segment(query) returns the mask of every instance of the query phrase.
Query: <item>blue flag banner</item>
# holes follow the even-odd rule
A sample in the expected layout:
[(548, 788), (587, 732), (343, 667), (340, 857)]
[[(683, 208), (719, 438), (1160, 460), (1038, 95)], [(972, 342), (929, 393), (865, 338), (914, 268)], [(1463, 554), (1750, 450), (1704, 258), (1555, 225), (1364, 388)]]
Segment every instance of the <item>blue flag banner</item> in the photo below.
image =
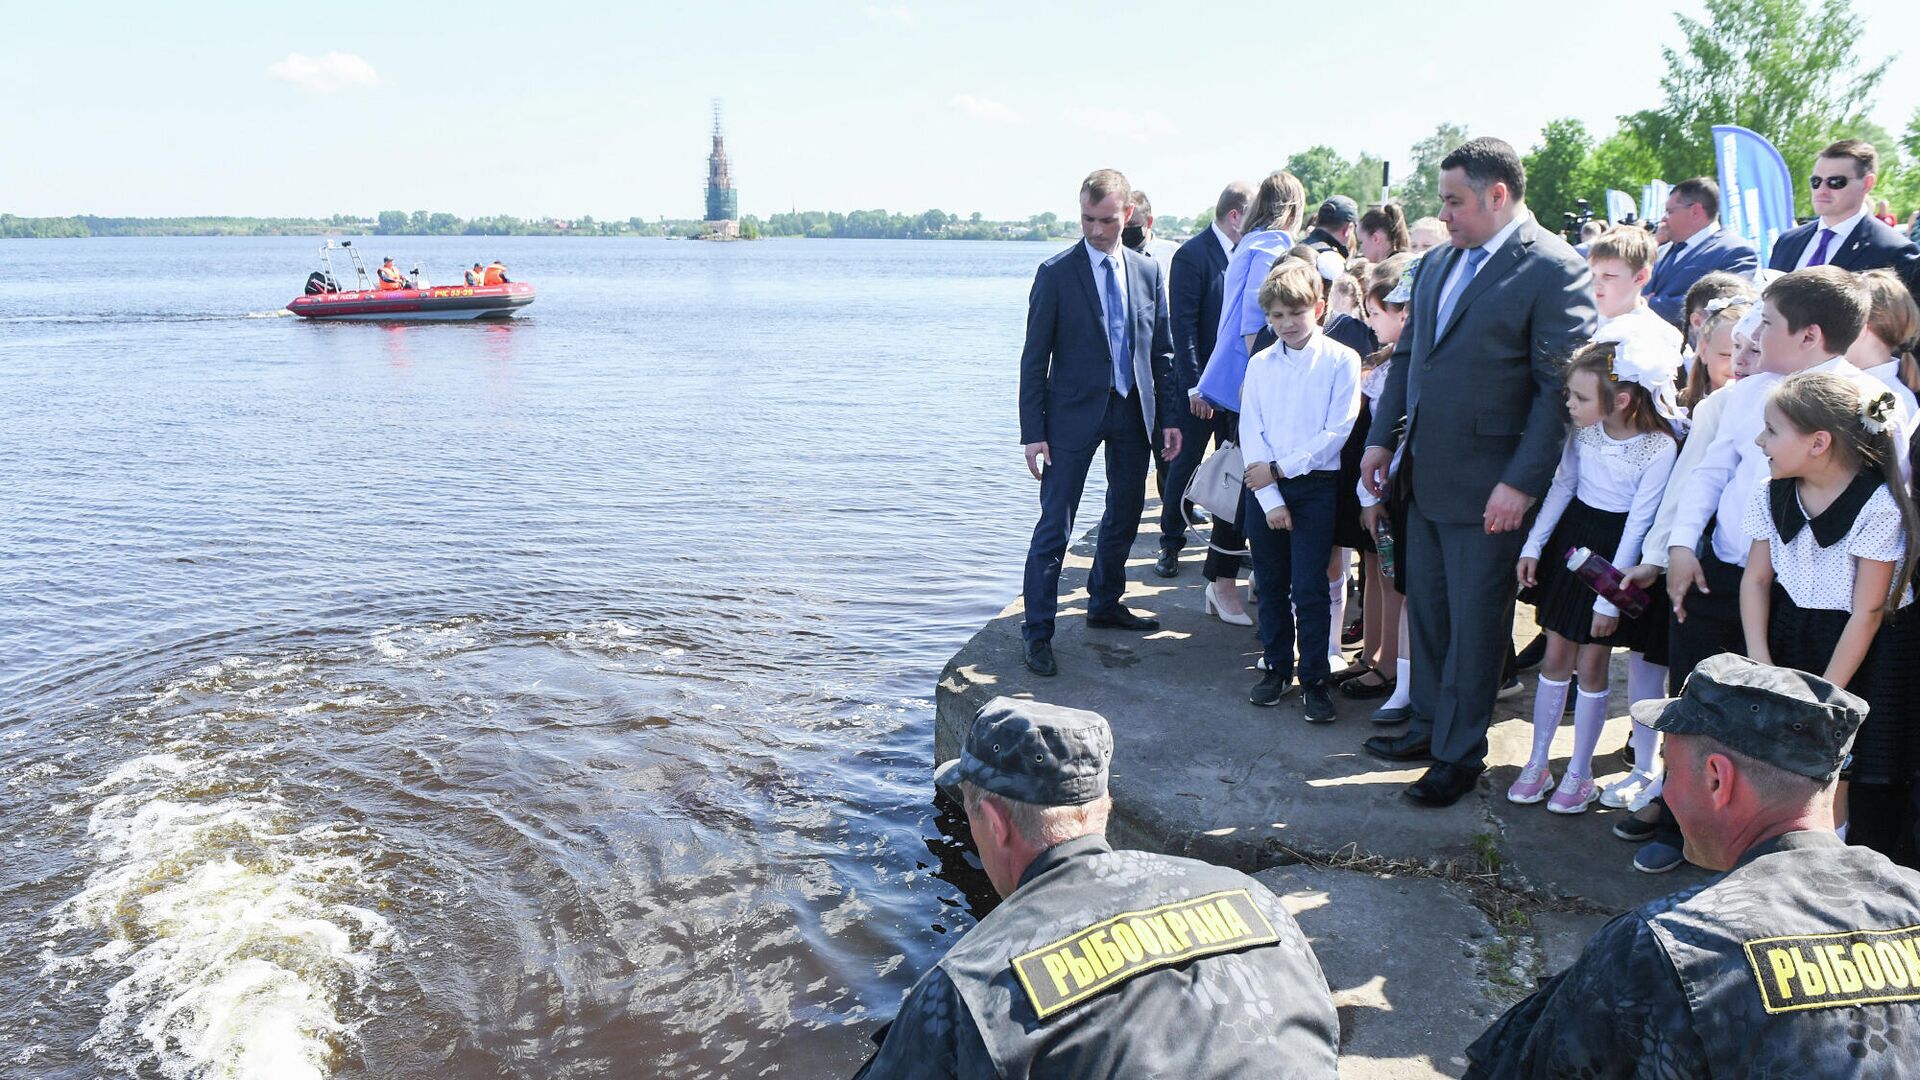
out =
[(1666, 203), (1671, 193), (1671, 185), (1661, 179), (1656, 179), (1643, 186), (1640, 213), (1641, 221), (1657, 223), (1664, 219)]
[(1611, 225), (1619, 225), (1634, 217), (1636, 212), (1636, 205), (1632, 196), (1626, 192), (1610, 188), (1606, 193), (1607, 219)]
[(1771, 249), (1779, 236), (1794, 226), (1792, 177), (1783, 157), (1767, 139), (1748, 129), (1732, 125), (1715, 125), (1713, 129), (1721, 194), (1721, 221), (1724, 228), (1756, 247), (1761, 267), (1768, 265)]

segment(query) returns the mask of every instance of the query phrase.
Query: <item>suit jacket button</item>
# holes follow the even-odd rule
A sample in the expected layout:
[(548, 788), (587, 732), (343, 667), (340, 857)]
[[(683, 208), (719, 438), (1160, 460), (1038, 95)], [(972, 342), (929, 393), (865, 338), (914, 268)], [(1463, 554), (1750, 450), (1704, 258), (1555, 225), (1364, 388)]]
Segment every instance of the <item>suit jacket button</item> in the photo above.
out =
[(1423, 370), (1431, 370), (1432, 365), (1431, 361), (1423, 362)]

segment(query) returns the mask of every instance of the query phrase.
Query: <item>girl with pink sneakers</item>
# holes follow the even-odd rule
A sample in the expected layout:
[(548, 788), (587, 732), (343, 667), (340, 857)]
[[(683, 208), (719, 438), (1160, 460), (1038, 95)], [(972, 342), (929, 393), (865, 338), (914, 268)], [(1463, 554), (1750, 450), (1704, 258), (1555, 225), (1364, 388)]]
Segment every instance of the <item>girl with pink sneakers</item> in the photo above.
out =
[[(1566, 375), (1567, 402), (1574, 429), (1516, 568), (1523, 598), (1533, 603), (1549, 644), (1537, 684), (1530, 760), (1506, 794), (1510, 801), (1526, 805), (1547, 800), (1550, 812), (1582, 814), (1598, 795), (1591, 760), (1608, 716), (1609, 659), (1615, 646), (1644, 651), (1664, 627), (1666, 606), (1656, 603), (1629, 619), (1570, 570), (1569, 554), (1583, 547), (1624, 570), (1639, 564), (1642, 543), (1657, 511), (1677, 453), (1678, 409), (1672, 398), (1676, 353), (1668, 344), (1629, 337), (1625, 340), (1601, 340), (1584, 347), (1569, 363)], [(1575, 745), (1563, 779), (1555, 780), (1548, 755), (1576, 674)]]

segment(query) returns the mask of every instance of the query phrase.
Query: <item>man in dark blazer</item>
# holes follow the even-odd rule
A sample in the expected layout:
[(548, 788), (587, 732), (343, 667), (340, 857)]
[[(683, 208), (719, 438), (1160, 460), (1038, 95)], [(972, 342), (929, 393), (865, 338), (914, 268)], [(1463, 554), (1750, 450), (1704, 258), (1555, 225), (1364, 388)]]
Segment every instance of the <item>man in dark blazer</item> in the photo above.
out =
[(1561, 365), (1594, 334), (1596, 317), (1588, 267), (1560, 237), (1536, 223), (1524, 207), (1524, 170), (1513, 148), (1501, 140), (1476, 137), (1442, 161), (1439, 189), (1452, 244), (1429, 252), (1418, 265), (1409, 315), (1373, 418), (1360, 471), (1370, 491), (1383, 492), (1398, 430), (1404, 421), (1406, 448), (1395, 483), (1410, 489), (1405, 551), (1412, 652), (1412, 719), (1405, 735), (1367, 739), (1366, 750), (1387, 760), (1435, 762), (1405, 794), (1421, 805), (1448, 806), (1473, 789), (1484, 767), (1487, 731), (1512, 633), (1517, 561), (1529, 512), (1553, 479), (1568, 431)]
[(1833, 143), (1816, 158), (1810, 178), (1811, 202), (1819, 218), (1780, 235), (1771, 250), (1770, 268), (1788, 272), (1806, 267), (1831, 264), (1854, 273), (1883, 267), (1895, 270), (1911, 292), (1920, 298), (1920, 245), (1872, 216), (1868, 197), (1877, 179), (1877, 152), (1872, 145), (1854, 138)]
[(1707, 273), (1723, 271), (1750, 278), (1758, 267), (1758, 253), (1745, 240), (1721, 228), (1719, 221), (1720, 195), (1716, 181), (1699, 176), (1674, 185), (1666, 203), (1664, 220), (1672, 241), (1657, 262), (1644, 294), (1651, 309), (1686, 334), (1683, 308), (1687, 291)]
[(1169, 420), (1176, 420), (1182, 431), (1181, 452), (1169, 463), (1162, 498), (1160, 553), (1154, 569), (1159, 576), (1169, 578), (1178, 575), (1178, 555), (1187, 543), (1189, 521), (1183, 495), (1207, 449), (1212, 408), (1196, 396), (1195, 388), (1214, 347), (1221, 312), (1223, 279), (1232, 249), (1241, 235), (1243, 217), (1255, 191), (1249, 182), (1237, 181), (1227, 186), (1217, 200), (1213, 223), (1183, 243), (1172, 257), (1169, 279), (1171, 335), (1174, 347), (1174, 376), (1183, 400)]
[(1027, 465), (1040, 484), (1041, 514), (1030, 543), (1023, 582), (1025, 662), (1037, 675), (1057, 672), (1052, 646), (1059, 574), (1086, 476), (1096, 451), (1105, 444), (1107, 499), (1088, 587), (1088, 626), (1143, 631), (1157, 630), (1158, 620), (1133, 613), (1121, 605), (1126, 557), (1139, 529), (1152, 450), (1150, 432), (1161, 431), (1166, 456), (1177, 457), (1183, 441), (1175, 416), (1182, 405), (1172, 371), (1173, 346), (1160, 268), (1153, 258), (1122, 248), (1120, 236), (1130, 214), (1128, 181), (1116, 170), (1099, 170), (1086, 177), (1079, 194), (1083, 240), (1039, 266), (1030, 294), (1026, 339), (1020, 363), (1019, 418)]

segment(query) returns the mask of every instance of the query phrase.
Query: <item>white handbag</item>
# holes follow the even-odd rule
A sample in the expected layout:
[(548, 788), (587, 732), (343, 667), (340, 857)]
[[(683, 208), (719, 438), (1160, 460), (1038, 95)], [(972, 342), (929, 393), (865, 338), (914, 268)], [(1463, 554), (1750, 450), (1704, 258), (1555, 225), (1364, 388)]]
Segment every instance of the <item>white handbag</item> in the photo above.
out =
[(1196, 468), (1185, 494), (1186, 499), (1204, 508), (1217, 519), (1232, 524), (1237, 523), (1244, 487), (1244, 469), (1242, 453), (1237, 444), (1229, 442), (1222, 445)]

